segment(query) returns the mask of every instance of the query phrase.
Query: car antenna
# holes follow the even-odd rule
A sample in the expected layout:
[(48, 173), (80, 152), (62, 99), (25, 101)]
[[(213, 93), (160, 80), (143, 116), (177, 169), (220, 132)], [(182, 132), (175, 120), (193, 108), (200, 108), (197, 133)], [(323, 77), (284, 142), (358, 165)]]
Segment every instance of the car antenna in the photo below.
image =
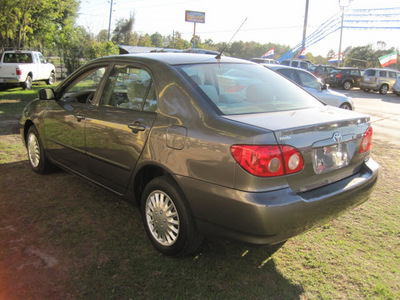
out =
[(223, 53), (229, 44), (230, 44), (232, 40), (239, 31), (244, 24), (247, 20), (247, 17), (242, 23), (235, 33), (234, 34), (229, 41), (223, 48), (219, 54), (215, 57), (216, 59), (220, 60), (221, 58), (222, 53)]

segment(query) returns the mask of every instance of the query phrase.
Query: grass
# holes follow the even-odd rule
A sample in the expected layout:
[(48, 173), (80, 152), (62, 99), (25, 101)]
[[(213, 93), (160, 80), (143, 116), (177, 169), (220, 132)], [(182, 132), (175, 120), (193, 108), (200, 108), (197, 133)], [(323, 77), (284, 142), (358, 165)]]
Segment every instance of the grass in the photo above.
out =
[(54, 85), (50, 86), (47, 85), (43, 82), (35, 82), (33, 85), (31, 90), (24, 90), (20, 87), (4, 88), (0, 89), (0, 119), (6, 119), (19, 118), (21, 114), (23, 109), (28, 102), (38, 97), (38, 93), (40, 89), (50, 87), (55, 87), (58, 83)]
[(0, 299), (356, 299), (400, 299), (400, 187), (398, 183), (400, 175), (400, 162), (392, 158), (400, 157), (400, 149), (387, 144), (374, 143), (373, 156), (381, 165), (381, 177), (370, 200), (328, 224), (291, 239), (271, 258), (263, 247), (251, 248), (244, 245), (223, 241), (207, 241), (198, 255), (179, 259), (165, 257), (155, 251), (146, 236), (137, 207), (104, 190), (61, 170), (49, 175), (37, 175), (32, 172), (26, 159), (26, 154), (18, 136), (16, 121), (6, 124), (2, 122), (0, 135)]

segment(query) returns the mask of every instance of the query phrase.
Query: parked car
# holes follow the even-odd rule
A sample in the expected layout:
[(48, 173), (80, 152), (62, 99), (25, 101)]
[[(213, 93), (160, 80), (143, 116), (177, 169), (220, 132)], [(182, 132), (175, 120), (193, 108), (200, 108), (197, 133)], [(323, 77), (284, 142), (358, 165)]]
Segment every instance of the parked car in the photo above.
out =
[(299, 68), (307, 70), (312, 66), (312, 63), (308, 61), (304, 60), (289, 59), (285, 59), (280, 62), (281, 65), (284, 65)]
[(318, 78), (320, 78), (324, 83), (325, 81), (325, 80), (328, 76), (330, 72), (333, 68), (333, 66), (329, 65), (311, 65), (308, 70)]
[(56, 80), (55, 65), (48, 63), (40, 52), (34, 51), (7, 50), (0, 55), (0, 85), (19, 85), (26, 89), (31, 89), (33, 81), (46, 81), (47, 84), (51, 85), (55, 83)]
[(357, 68), (345, 67), (341, 67), (343, 68), (334, 68), (330, 71), (329, 76), (325, 79), (325, 83), (329, 84), (329, 86), (336, 87), (341, 87), (346, 90), (349, 90), (354, 87), (360, 87), (361, 80), (362, 76), (361, 74), (361, 70)]
[(264, 58), (252, 58), (249, 60), (257, 63), (276, 64), (279, 64), (276, 60), (272, 59)]
[(394, 85), (393, 86), (393, 90), (392, 88), (393, 93), (397, 95), (398, 96), (400, 96), (400, 79), (399, 79), (400, 77), (398, 77)]
[(177, 256), (191, 253), (198, 248), (203, 238), (220, 237), (260, 245), (281, 243), (366, 201), (377, 179), (379, 166), (370, 156), (372, 141), (372, 129), (369, 116), (325, 105), (301, 88), (273, 71), (255, 63), (229, 57), (216, 57), (204, 54), (165, 53), (146, 53), (148, 54), (111, 56), (95, 60), (80, 68), (58, 85), (56, 89), (46, 88), (39, 91), (39, 99), (34, 100), (25, 107), (20, 124), (22, 138), (27, 147), (30, 166), (37, 174), (50, 171), (52, 165), (56, 165), (137, 202), (141, 211), (145, 229), (155, 248), (166, 255)]
[(391, 90), (396, 80), (400, 75), (400, 72), (396, 70), (388, 69), (371, 68), (365, 70), (362, 77), (360, 87), (362, 89), (366, 92), (372, 91), (379, 91), (380, 94), (385, 94)]
[(349, 110), (354, 110), (354, 103), (352, 98), (345, 95), (332, 90), (325, 84), (309, 72), (301, 69), (284, 66), (280, 65), (281, 66), (266, 66), (276, 71), (292, 81), (296, 83), (305, 89), (326, 104)]

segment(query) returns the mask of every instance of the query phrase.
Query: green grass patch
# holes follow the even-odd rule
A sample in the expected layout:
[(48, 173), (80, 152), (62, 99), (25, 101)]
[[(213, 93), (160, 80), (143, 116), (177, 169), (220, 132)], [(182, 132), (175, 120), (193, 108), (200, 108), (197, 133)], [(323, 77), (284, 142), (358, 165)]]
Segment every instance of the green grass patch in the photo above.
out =
[(165, 257), (154, 250), (146, 235), (136, 206), (76, 176), (60, 171), (47, 175), (37, 175), (32, 172), (26, 159), (26, 153), (15, 132), (0, 135), (1, 148), (8, 144), (6, 154), (0, 151), (0, 299), (400, 299), (400, 195), (400, 162), (392, 158), (400, 156), (400, 149), (384, 144), (374, 143), (373, 156), (381, 165), (380, 179), (370, 200), (328, 224), (291, 239), (271, 258), (263, 247), (254, 248), (226, 241), (206, 241), (198, 255), (177, 259)]
[(43, 82), (35, 82), (33, 85), (31, 90), (25, 90), (20, 87), (6, 88), (8, 89), (3, 88), (0, 91), (0, 119), (14, 119), (20, 117), (24, 108), (28, 102), (38, 97), (38, 93), (40, 89), (50, 87), (55, 88), (58, 84), (50, 86), (47, 85)]

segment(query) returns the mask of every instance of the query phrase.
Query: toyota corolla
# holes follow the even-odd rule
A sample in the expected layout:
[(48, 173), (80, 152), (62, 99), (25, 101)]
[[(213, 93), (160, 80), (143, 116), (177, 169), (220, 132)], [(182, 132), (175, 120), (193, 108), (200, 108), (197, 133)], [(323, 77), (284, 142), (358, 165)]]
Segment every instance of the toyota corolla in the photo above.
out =
[(283, 242), (324, 222), (367, 200), (378, 177), (379, 165), (371, 158), (372, 130), (369, 116), (325, 105), (300, 87), (271, 70), (248, 61), (205, 54), (149, 53), (150, 54), (113, 56), (94, 60), (73, 73), (54, 90), (49, 88), (41, 90), (38, 98), (27, 105), (20, 123), (22, 138), (27, 147), (29, 160), (32, 170), (39, 173), (49, 172), (54, 165), (79, 175), (103, 187), (137, 202), (140, 208), (145, 229), (155, 248), (166, 255), (179, 256), (195, 252), (204, 238), (225, 238), (258, 245), (270, 245)]

